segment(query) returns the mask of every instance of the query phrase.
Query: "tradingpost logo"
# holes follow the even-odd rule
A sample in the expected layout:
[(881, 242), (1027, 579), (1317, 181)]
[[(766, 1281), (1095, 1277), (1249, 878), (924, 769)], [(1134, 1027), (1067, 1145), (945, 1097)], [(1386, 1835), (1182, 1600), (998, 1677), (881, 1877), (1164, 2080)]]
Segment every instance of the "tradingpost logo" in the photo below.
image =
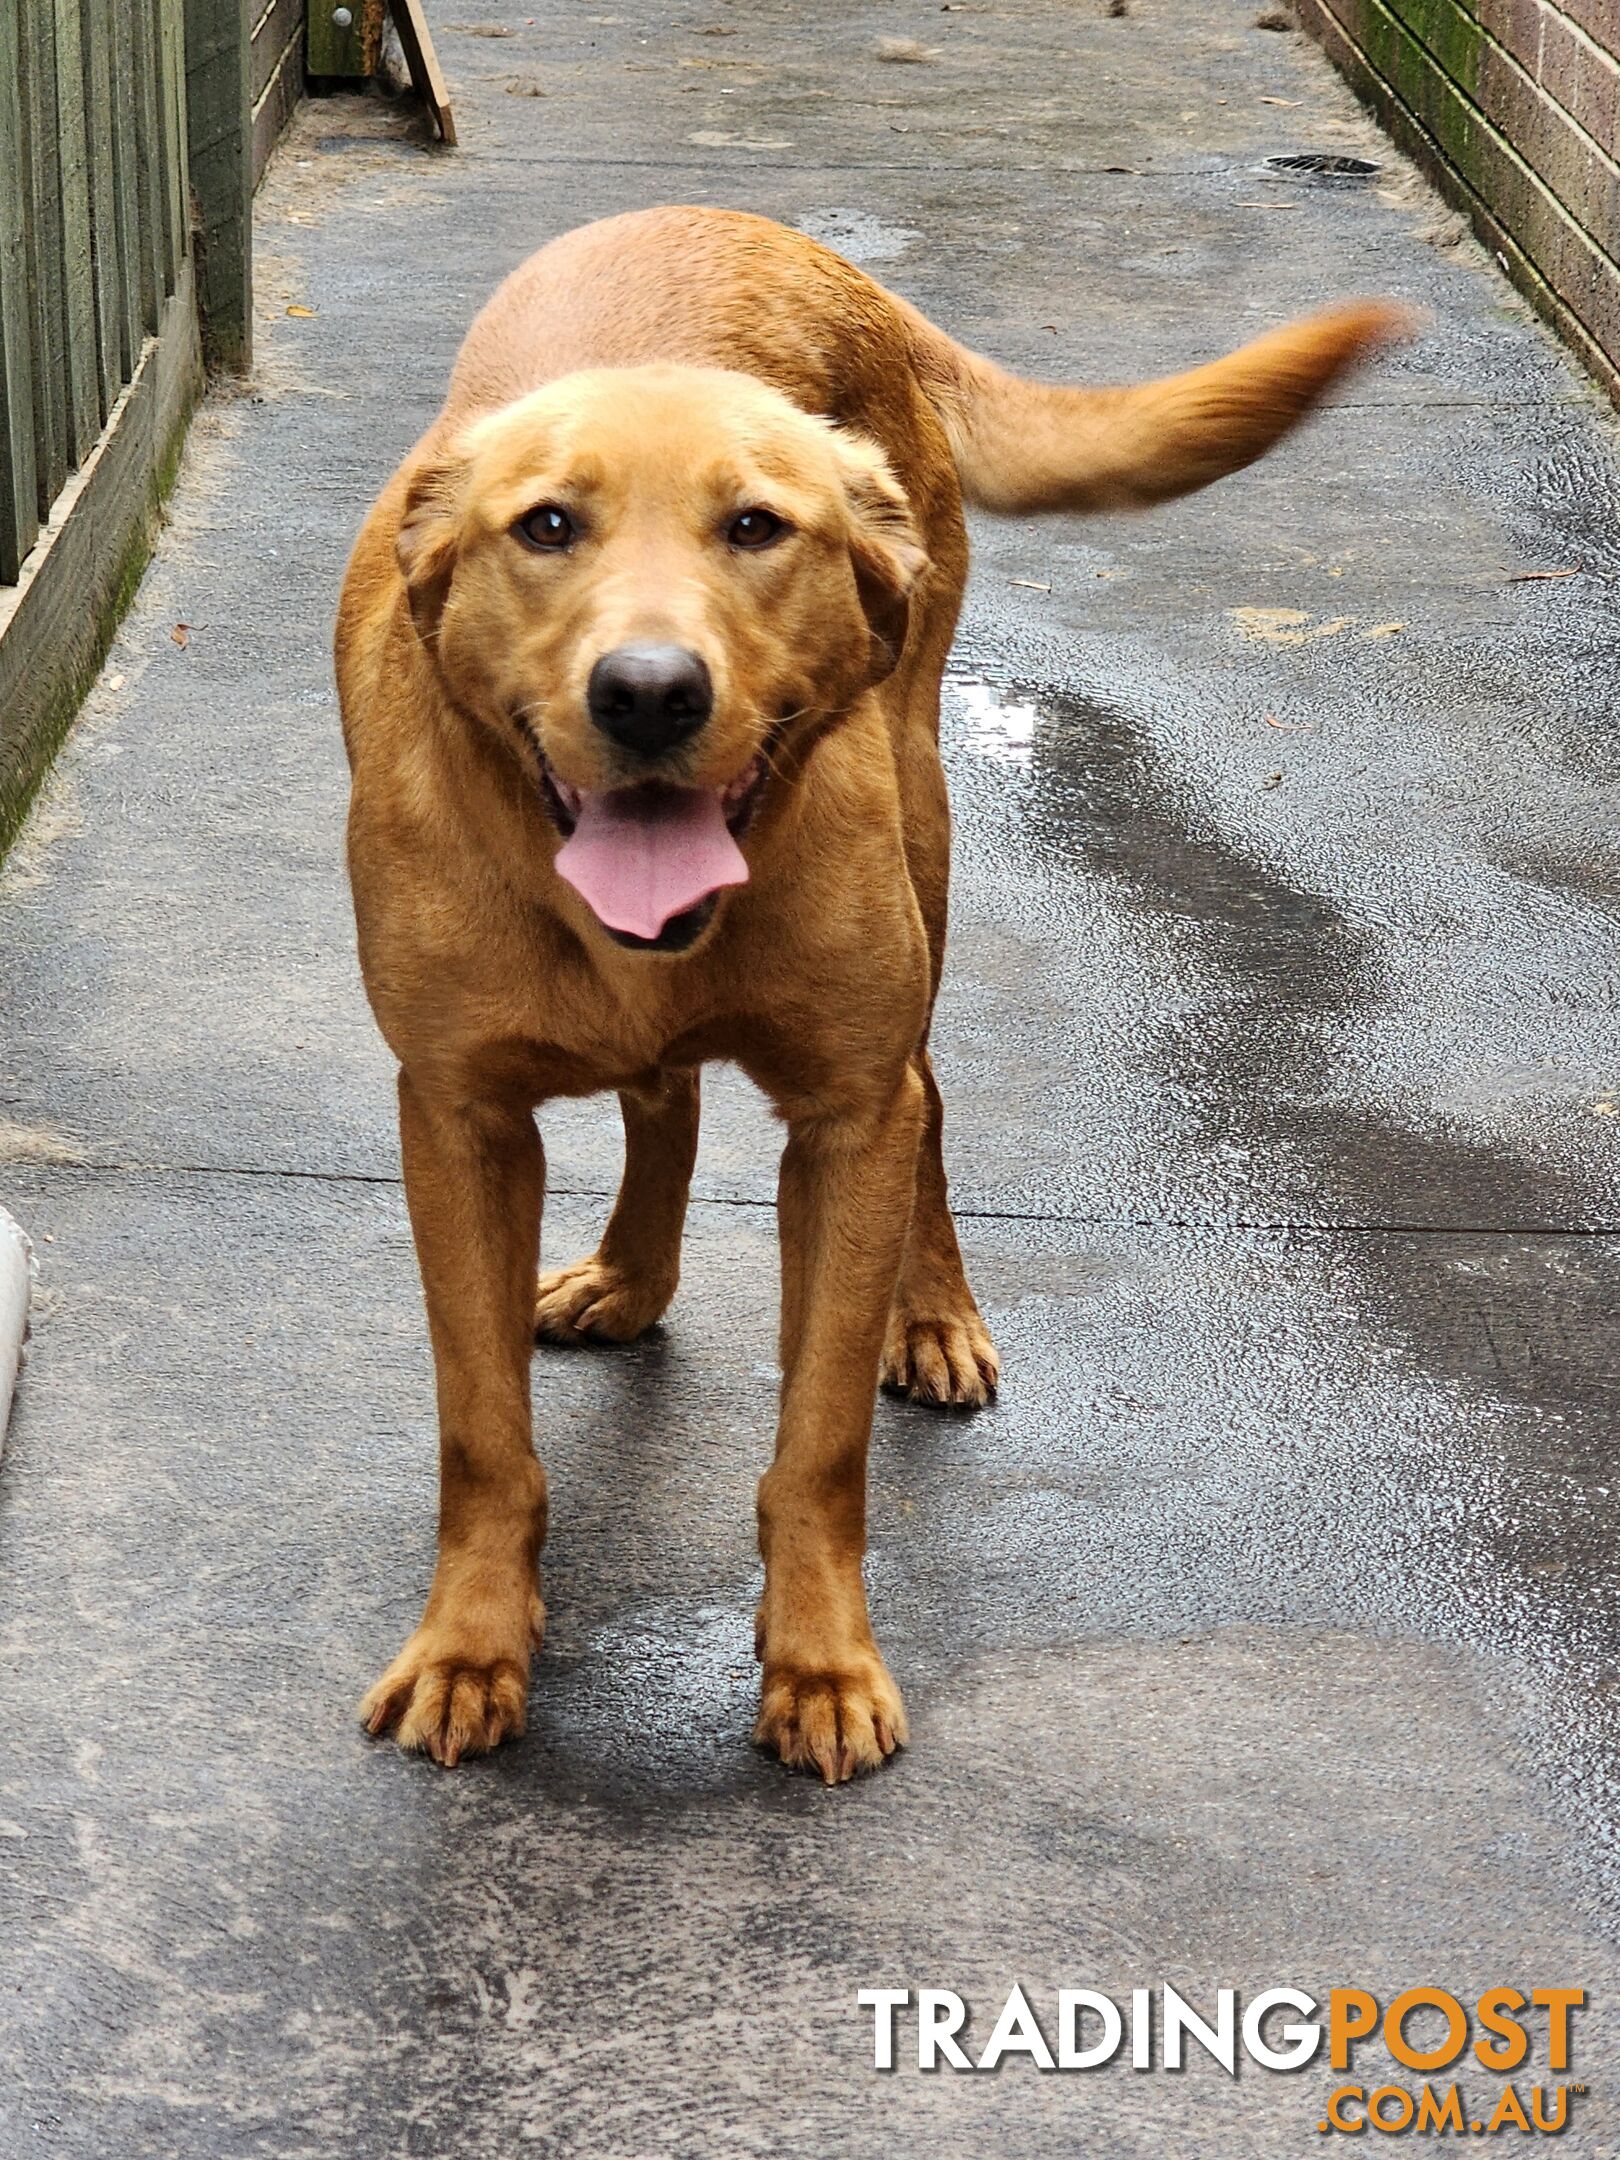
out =
[[(1039, 2010), (1016, 1984), (1002, 2003), (982, 2049), (971, 2049), (972, 2012), (959, 1993), (939, 1987), (860, 1989), (857, 2004), (872, 2015), (873, 2069), (893, 2073), (912, 2050), (919, 2071), (986, 2072), (1023, 2057), (1039, 2072), (1083, 2072), (1102, 2068), (1126, 2056), (1135, 2071), (1180, 2071), (1196, 2047), (1235, 2077), (1242, 2059), (1269, 2073), (1300, 2072), (1326, 2051), (1328, 2067), (1342, 2077), (1322, 2104), (1314, 2129), (1323, 2136), (1378, 2134), (1485, 2135), (1505, 2131), (1556, 2134), (1567, 2130), (1587, 2087), (1570, 2079), (1575, 2014), (1587, 2006), (1583, 1988), (1494, 1986), (1469, 1999), (1434, 1986), (1412, 1986), (1383, 2001), (1368, 1988), (1335, 1987), (1323, 1999), (1289, 1985), (1266, 1988), (1243, 1999), (1235, 1988), (1217, 1988), (1210, 2018), (1169, 1985), (1134, 1988), (1124, 2001), (1090, 1988), (1062, 1988)], [(1370, 2048), (1379, 2052), (1376, 2073), (1364, 2060)]]

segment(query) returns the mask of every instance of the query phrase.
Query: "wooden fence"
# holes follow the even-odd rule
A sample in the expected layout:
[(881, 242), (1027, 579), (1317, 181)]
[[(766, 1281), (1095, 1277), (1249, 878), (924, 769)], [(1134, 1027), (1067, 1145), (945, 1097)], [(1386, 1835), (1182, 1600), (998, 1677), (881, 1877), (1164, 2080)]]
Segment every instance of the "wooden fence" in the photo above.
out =
[(239, 371), (251, 356), (251, 190), (304, 82), (304, 0), (0, 0), (0, 853), (15, 832), (37, 779), (88, 686), (147, 556), (206, 356)]
[(176, 289), (189, 244), (182, 0), (8, 0), (0, 11), (0, 580), (12, 583), (69, 475), (87, 460), (159, 324), (163, 303)]

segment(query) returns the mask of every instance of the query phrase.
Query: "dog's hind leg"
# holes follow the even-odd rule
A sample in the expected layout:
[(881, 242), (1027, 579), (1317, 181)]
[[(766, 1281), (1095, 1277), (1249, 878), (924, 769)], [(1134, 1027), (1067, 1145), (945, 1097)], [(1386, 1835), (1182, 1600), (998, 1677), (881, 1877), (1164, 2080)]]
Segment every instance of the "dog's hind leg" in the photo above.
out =
[(943, 1105), (926, 1047), (916, 1053), (915, 1065), (924, 1087), (924, 1122), (919, 1147), (913, 1210), (902, 1267), (890, 1314), (881, 1367), (881, 1383), (886, 1389), (938, 1407), (977, 1408), (993, 1395), (999, 1379), (999, 1357), (967, 1280), (949, 1202), (942, 1153)]
[(699, 1074), (692, 1068), (662, 1070), (653, 1084), (620, 1092), (626, 1143), (626, 1162), (618, 1196), (598, 1249), (587, 1258), (540, 1276), (535, 1314), (535, 1332), (549, 1342), (578, 1343), (582, 1338), (608, 1342), (629, 1342), (654, 1324), (668, 1307), (678, 1284), (681, 1242), (699, 1126)]
[[(929, 1405), (968, 1409), (982, 1406), (994, 1392), (999, 1378), (999, 1359), (966, 1277), (950, 1207), (942, 1152), (943, 1106), (924, 1037), (912, 1061), (923, 1087), (923, 1118), (911, 1221), (885, 1340), (880, 1376), (883, 1387)], [(944, 778), (931, 726), (912, 730), (901, 776), (906, 798), (907, 864), (927, 932), (931, 964), (931, 996), (937, 994), (945, 947), (949, 870), (950, 828)]]

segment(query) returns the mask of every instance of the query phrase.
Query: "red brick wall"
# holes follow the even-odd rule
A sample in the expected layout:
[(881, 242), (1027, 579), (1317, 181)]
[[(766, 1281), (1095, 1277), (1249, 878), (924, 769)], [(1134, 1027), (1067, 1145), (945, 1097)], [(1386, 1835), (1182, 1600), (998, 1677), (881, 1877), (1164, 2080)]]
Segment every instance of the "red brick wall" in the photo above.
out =
[(1296, 0), (1298, 15), (1402, 144), (1461, 206), (1528, 296), (1552, 319), (1620, 402), (1620, 0)]

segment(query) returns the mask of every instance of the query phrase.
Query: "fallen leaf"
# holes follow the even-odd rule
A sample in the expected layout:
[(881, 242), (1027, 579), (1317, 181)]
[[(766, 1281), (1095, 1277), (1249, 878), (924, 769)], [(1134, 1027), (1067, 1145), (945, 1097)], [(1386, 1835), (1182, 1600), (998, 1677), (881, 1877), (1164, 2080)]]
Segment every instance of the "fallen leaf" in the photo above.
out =
[(1404, 622), (1396, 620), (1373, 625), (1362, 633), (1363, 641), (1369, 641), (1385, 639), (1402, 632), (1406, 626)]
[(783, 149), (792, 146), (786, 138), (751, 138), (732, 132), (707, 130), (690, 133), (685, 140), (702, 147), (719, 147), (732, 146), (759, 150), (768, 149)]
[(1298, 732), (1311, 731), (1312, 723), (1288, 723), (1280, 720), (1268, 710), (1263, 716), (1265, 724), (1274, 729), (1285, 732)]
[(1503, 581), (1510, 583), (1562, 580), (1582, 574), (1580, 568), (1558, 568), (1546, 570), (1536, 570), (1510, 574)]
[(1610, 1101), (1599, 1101), (1592, 1106), (1594, 1114), (1605, 1116), (1614, 1116), (1617, 1112), (1617, 1105)]
[(1288, 108), (1296, 108), (1303, 102), (1272, 95), (1262, 95), (1257, 102), (1270, 106)]
[(1310, 619), (1304, 610), (1284, 608), (1243, 607), (1227, 610), (1228, 614), (1244, 629), (1258, 635), (1266, 635), (1278, 628), (1305, 625)]
[(1262, 790), (1267, 791), (1274, 790), (1281, 785), (1283, 778), (1283, 773), (1279, 771), (1267, 775), (1260, 784)]
[(174, 625), (170, 632), (171, 640), (178, 648), (185, 649), (189, 642), (190, 625), (180, 621)]
[(286, 307), (285, 314), (291, 317), (302, 318), (315, 318), (318, 312), (310, 307), (299, 304), (291, 304)]
[(1286, 645), (1296, 645), (1339, 634), (1353, 624), (1354, 618), (1338, 617), (1313, 625), (1308, 614), (1300, 609), (1268, 607), (1241, 607), (1226, 610), (1227, 614), (1245, 638)]
[(1049, 584), (1021, 578), (1012, 578), (1008, 582), (1013, 586), (1050, 593), (1053, 587)]

